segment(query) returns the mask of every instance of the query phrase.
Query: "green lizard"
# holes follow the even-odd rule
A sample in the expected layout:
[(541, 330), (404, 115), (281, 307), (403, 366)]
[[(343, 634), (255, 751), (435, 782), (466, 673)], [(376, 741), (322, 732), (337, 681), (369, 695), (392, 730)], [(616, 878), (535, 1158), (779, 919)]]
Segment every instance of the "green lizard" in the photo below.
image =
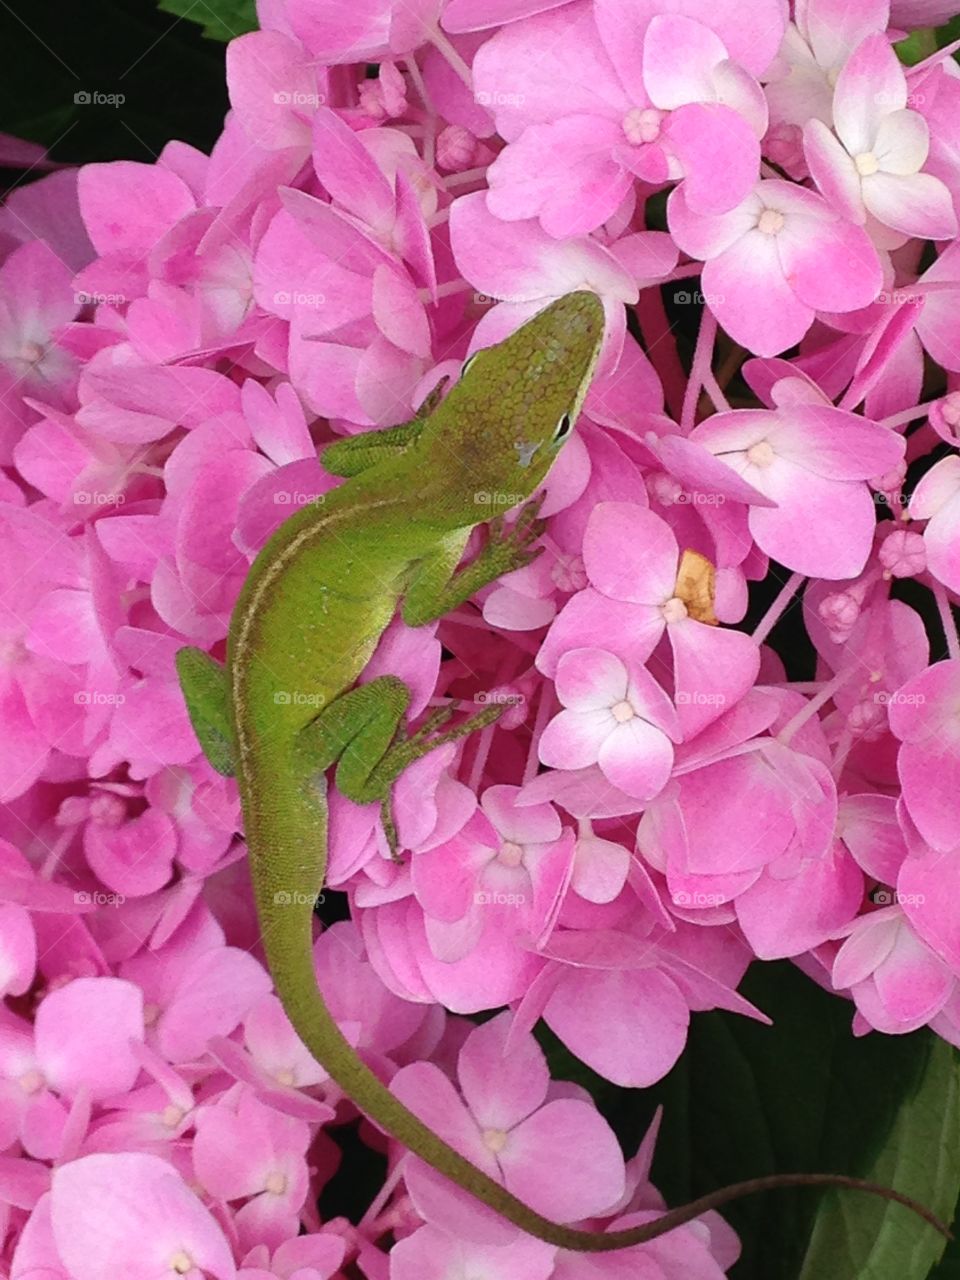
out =
[[(502, 512), (535, 495), (580, 411), (598, 357), (604, 329), (604, 310), (594, 294), (578, 291), (554, 302), (496, 347), (479, 351), (441, 404), (436, 395), (421, 416), (408, 424), (334, 444), (322, 456), (328, 471), (351, 477), (321, 502), (301, 509), (281, 526), (255, 560), (231, 617), (225, 669), (196, 648), (180, 649), (177, 667), (195, 731), (213, 767), (237, 776), (263, 946), (278, 995), (299, 1036), (349, 1098), (384, 1131), (521, 1229), (567, 1250), (604, 1251), (648, 1241), (741, 1194), (796, 1182), (853, 1185), (899, 1199), (898, 1193), (830, 1175), (778, 1176), (730, 1186), (632, 1230), (592, 1233), (546, 1220), (463, 1157), (396, 1099), (345, 1040), (317, 989), (312, 959), (312, 905), (325, 877), (327, 824), (325, 769), (337, 763), (336, 785), (356, 803), (380, 801), (385, 834), (397, 852), (389, 801), (392, 783), (410, 763), (441, 745), (493, 723), (503, 708), (493, 705), (438, 733), (454, 709), (436, 712), (411, 737), (404, 736), (409, 689), (392, 675), (355, 685), (398, 605), (405, 621), (413, 627), (441, 617), (497, 577), (530, 561), (541, 529), (535, 502), (526, 504), (508, 530)], [(458, 569), (471, 530), (491, 520), (486, 546), (467, 567)]]

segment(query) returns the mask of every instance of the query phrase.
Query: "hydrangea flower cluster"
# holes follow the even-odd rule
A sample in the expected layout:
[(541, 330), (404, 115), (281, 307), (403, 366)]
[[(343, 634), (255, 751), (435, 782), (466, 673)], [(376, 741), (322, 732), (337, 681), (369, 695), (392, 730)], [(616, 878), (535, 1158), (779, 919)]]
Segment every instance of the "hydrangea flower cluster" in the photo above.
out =
[[(548, 1217), (600, 1227), (644, 1222), (663, 1207), (648, 1178), (656, 1127), (629, 1161), (584, 1089), (552, 1080), (531, 1030), (541, 1018), (573, 1054), (614, 1084), (642, 1089), (666, 1075), (682, 1053), (692, 1012), (718, 1008), (765, 1020), (736, 990), (752, 959), (788, 958), (852, 1006), (854, 1034), (932, 1029), (960, 1046), (960, 359), (960, 76), (948, 48), (907, 69), (891, 43), (951, 14), (934, 0), (812, 0), (730, 2), (642, 0), (259, 0), (260, 27), (227, 49), (231, 111), (210, 157), (173, 141), (154, 164), (120, 162), (57, 170), (13, 192), (0, 214), (0, 734), (0, 1270), (18, 1280), (209, 1275), (217, 1280), (328, 1280), (352, 1265), (371, 1280), (579, 1280), (721, 1278), (738, 1255), (736, 1236), (714, 1215), (623, 1256), (568, 1256), (496, 1222), (366, 1126), (364, 1140), (388, 1157), (387, 1181), (360, 1221), (321, 1220), (315, 1203), (339, 1164), (338, 1126), (357, 1117), (291, 1031), (260, 958), (234, 787), (202, 758), (175, 679), (174, 653), (187, 642), (222, 658), (230, 613), (252, 558), (285, 516), (339, 484), (317, 461), (323, 443), (407, 421), (439, 382), (561, 294), (593, 289), (608, 315), (601, 366), (576, 431), (548, 478), (542, 554), (436, 625), (389, 628), (369, 669), (409, 683), (416, 715), (454, 700), (505, 705), (498, 723), (411, 766), (395, 794), (403, 862), (388, 858), (377, 809), (332, 796), (330, 888), (348, 895), (351, 917), (317, 936), (317, 978), (346, 1035), (408, 1104), (465, 1154)], [(812, 680), (791, 679), (768, 638), (783, 615), (800, 612), (817, 661)], [(689, 373), (680, 362), (670, 315), (703, 306)], [(773, 604), (747, 626), (750, 585), (763, 583)]]

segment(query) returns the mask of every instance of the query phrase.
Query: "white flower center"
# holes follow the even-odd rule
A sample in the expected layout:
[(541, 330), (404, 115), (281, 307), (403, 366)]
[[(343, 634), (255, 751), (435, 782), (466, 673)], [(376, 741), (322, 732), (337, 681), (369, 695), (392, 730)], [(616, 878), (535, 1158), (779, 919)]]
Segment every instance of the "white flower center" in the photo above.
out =
[(675, 623), (684, 620), (688, 615), (688, 610), (684, 601), (680, 598), (675, 596), (668, 600), (662, 607), (662, 616), (667, 624)]
[(508, 1140), (508, 1135), (506, 1131), (498, 1129), (488, 1129), (483, 1132), (483, 1141), (487, 1148), (495, 1155), (500, 1153), (506, 1145)]
[(513, 868), (517, 867), (522, 863), (523, 857), (523, 847), (518, 843), (511, 841), (504, 841), (500, 849), (497, 860), (500, 864), (509, 868)]
[(781, 231), (784, 225), (785, 221), (783, 214), (776, 210), (767, 208), (762, 211), (757, 223), (757, 229), (766, 234), (771, 235), (775, 235)]
[(20, 359), (29, 364), (34, 365), (40, 361), (43, 357), (45, 352), (43, 345), (35, 341), (25, 341), (20, 348)]
[(33, 1094), (39, 1091), (44, 1085), (44, 1079), (40, 1071), (34, 1068), (29, 1070), (18, 1078), (18, 1083), (25, 1094)]
[(880, 166), (876, 156), (871, 152), (861, 152), (854, 156), (854, 163), (858, 173), (861, 176), (869, 176), (878, 172)]
[(283, 1068), (275, 1073), (275, 1080), (282, 1085), (291, 1087), (295, 1085), (296, 1081), (296, 1075), (293, 1069), (287, 1068)]
[(174, 1104), (170, 1104), (163, 1111), (161, 1117), (162, 1124), (169, 1129), (175, 1129), (181, 1122), (185, 1114), (182, 1108)]
[(286, 1192), (288, 1184), (288, 1179), (283, 1173), (277, 1172), (273, 1172), (267, 1178), (264, 1185), (266, 1191), (278, 1196)]
[(618, 702), (612, 706), (611, 712), (615, 720), (619, 723), (625, 723), (632, 719), (636, 714), (635, 710), (629, 701), (625, 699)]
[(184, 1251), (180, 1249), (170, 1260), (170, 1268), (178, 1274), (185, 1275), (193, 1269), (194, 1265), (193, 1259)]
[(627, 113), (622, 122), (623, 131), (628, 141), (634, 145), (655, 142), (660, 135), (663, 113), (655, 108), (648, 108), (642, 109), (635, 107)]
[(769, 441), (763, 440), (751, 446), (746, 452), (747, 460), (752, 464), (762, 469), (771, 466), (777, 457)]

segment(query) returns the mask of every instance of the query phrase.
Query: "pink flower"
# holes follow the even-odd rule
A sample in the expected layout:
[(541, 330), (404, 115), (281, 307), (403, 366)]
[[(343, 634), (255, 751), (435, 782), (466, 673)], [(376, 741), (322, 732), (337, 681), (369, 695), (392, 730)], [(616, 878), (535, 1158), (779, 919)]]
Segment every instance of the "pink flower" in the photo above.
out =
[(51, 404), (56, 408), (69, 409), (75, 402), (77, 362), (59, 340), (63, 331), (82, 306), (71, 285), (71, 272), (52, 249), (39, 239), (16, 248), (0, 266), (0, 293), (4, 298), (0, 313), (0, 462), (9, 463), (12, 450), (24, 427), (38, 416), (23, 400), (28, 396)]
[(776, 507), (750, 506), (749, 527), (760, 548), (793, 570), (833, 579), (851, 577), (861, 571), (871, 548), (875, 523), (875, 509), (866, 481), (895, 467), (903, 456), (903, 439), (883, 428), (828, 405), (797, 403), (770, 410), (742, 410), (717, 414), (696, 428), (690, 438), (705, 447), (752, 487), (777, 503)]
[(811, 120), (804, 128), (805, 153), (816, 184), (839, 212), (856, 224), (865, 224), (868, 215), (905, 236), (944, 239), (956, 235), (957, 223), (949, 190), (939, 179), (921, 171), (928, 155), (928, 129), (922, 115), (907, 108), (907, 82), (902, 66), (886, 38), (880, 34), (867, 37), (845, 64), (837, 80), (834, 96), (835, 137), (821, 120)]
[[(615, 1205), (624, 1192), (624, 1161), (613, 1133), (591, 1104), (578, 1096), (551, 1095), (546, 1060), (532, 1036), (522, 1033), (511, 1036), (511, 1015), (503, 1014), (473, 1030), (459, 1053), (457, 1074), (459, 1089), (436, 1067), (424, 1062), (400, 1069), (390, 1086), (396, 1095), (471, 1160), (542, 1214), (565, 1223), (601, 1214)], [(517, 1233), (463, 1195), (421, 1162), (408, 1158), (404, 1177), (418, 1210), (427, 1221), (470, 1238), (494, 1244), (508, 1240)], [(563, 1151), (578, 1151), (578, 1159), (562, 1180), (551, 1175), (549, 1162)]]
[(691, 210), (682, 187), (671, 194), (668, 207), (670, 232), (683, 251), (706, 262), (702, 274), (703, 291), (712, 312), (733, 338), (761, 356), (773, 356), (798, 343), (810, 327), (817, 311), (844, 312), (856, 310), (873, 302), (882, 285), (881, 264), (866, 232), (834, 211), (820, 195), (778, 179), (764, 179), (734, 208), (723, 214), (706, 214)]
[(662, 790), (674, 765), (672, 742), (680, 742), (682, 735), (674, 707), (652, 676), (642, 666), (629, 667), (611, 652), (596, 648), (580, 648), (563, 653), (557, 665), (556, 680), (557, 694), (565, 708), (546, 728), (540, 742), (540, 757), (544, 764), (563, 769), (580, 769), (597, 762), (604, 776), (615, 786), (642, 801), (650, 800)]
[(243, 1088), (231, 1106), (225, 1099), (214, 1106), (201, 1109), (197, 1116), (192, 1158), (195, 1176), (208, 1194), (223, 1202), (244, 1201), (233, 1217), (243, 1245), (248, 1248), (261, 1242), (274, 1249), (296, 1234), (301, 1210), (309, 1187), (306, 1154), (310, 1141), (309, 1125), (264, 1105)]
[[(681, 14), (657, 14), (637, 39), (625, 40), (622, 33), (629, 18), (607, 3), (592, 14), (580, 5), (559, 13), (548, 12), (502, 31), (480, 50), (474, 65), (479, 100), (497, 103), (519, 98), (519, 106), (493, 112), (510, 144), (490, 166), (488, 205), (494, 215), (513, 221), (537, 216), (545, 232), (560, 239), (592, 230), (611, 218), (623, 201), (632, 197), (637, 177), (653, 185), (682, 178), (688, 204), (702, 212), (722, 212), (738, 204), (757, 181), (760, 137), (766, 129), (766, 106), (758, 84), (730, 56), (721, 38), (705, 23)], [(546, 82), (535, 84), (536, 104), (524, 110), (532, 72), (539, 82), (544, 48), (548, 49), (554, 87), (565, 87), (550, 100)], [(523, 94), (507, 95), (502, 86), (523, 83)], [(610, 87), (600, 99), (590, 86), (602, 81)]]

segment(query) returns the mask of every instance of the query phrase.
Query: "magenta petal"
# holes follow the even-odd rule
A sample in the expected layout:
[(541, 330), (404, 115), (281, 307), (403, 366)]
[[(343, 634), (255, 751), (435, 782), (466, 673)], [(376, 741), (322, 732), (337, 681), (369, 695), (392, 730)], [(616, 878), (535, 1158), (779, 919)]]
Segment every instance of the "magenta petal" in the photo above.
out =
[(683, 169), (685, 202), (690, 210), (706, 214), (724, 213), (737, 207), (752, 190), (759, 176), (760, 144), (755, 133), (747, 121), (735, 111), (720, 104), (693, 103), (680, 107), (671, 115), (666, 135)]
[(591, 513), (583, 543), (583, 557), (589, 580), (598, 590), (615, 599), (660, 607), (674, 592), (679, 552), (676, 539), (669, 525), (650, 510), (631, 503), (604, 502), (598, 504)]

